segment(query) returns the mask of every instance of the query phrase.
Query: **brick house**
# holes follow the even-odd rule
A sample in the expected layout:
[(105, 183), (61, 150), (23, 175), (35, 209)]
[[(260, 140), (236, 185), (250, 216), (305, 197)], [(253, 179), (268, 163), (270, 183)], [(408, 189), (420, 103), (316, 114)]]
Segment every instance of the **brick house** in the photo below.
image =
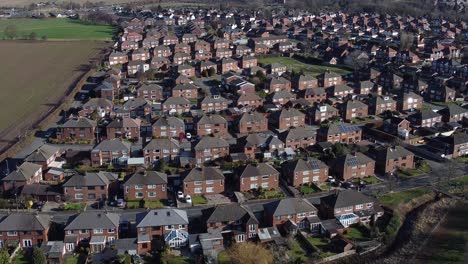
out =
[(195, 77), (195, 68), (191, 66), (187, 65), (178, 65), (173, 68), (173, 69), (177, 69), (173, 72), (176, 72), (179, 76), (181, 75), (189, 78), (191, 77)]
[(266, 81), (265, 85), (265, 89), (269, 91), (270, 93), (275, 92), (283, 91), (283, 90), (287, 91), (291, 91), (291, 82), (285, 78), (276, 76), (277, 77), (273, 77)]
[(192, 84), (179, 84), (172, 88), (172, 96), (175, 97), (181, 97), (189, 99), (197, 99), (198, 97), (198, 87)]
[(359, 152), (354, 153), (356, 154), (347, 154), (343, 156), (339, 157), (333, 162), (333, 166), (329, 166), (334, 169), (333, 170), (337, 177), (341, 180), (348, 181), (346, 180), (357, 178), (363, 178), (369, 176), (374, 175), (375, 171), (375, 161), (369, 157)]
[(97, 201), (102, 200), (117, 194), (118, 188), (119, 188), (118, 175), (113, 173), (100, 171), (101, 172), (86, 172), (85, 175), (75, 174), (68, 179), (62, 186), (64, 196), (67, 200), (75, 202), (80, 202)]
[(328, 180), (328, 173), (329, 169), (327, 165), (323, 162), (319, 160), (315, 159), (307, 159), (309, 160), (297, 159), (299, 160), (290, 161), (283, 163), (282, 166), (283, 175), (290, 186), (299, 187), (300, 185), (313, 183), (317, 185), (321, 184)]
[(300, 74), (302, 75), (297, 75), (293, 77), (292, 82), (292, 88), (296, 90), (302, 90), (310, 88), (314, 88), (318, 87), (318, 80), (312, 76), (310, 75), (306, 75)]
[(447, 102), (453, 101), (455, 100), (456, 92), (455, 90), (448, 87), (444, 85), (430, 85), (428, 88), (427, 95), (427, 99), (432, 100), (430, 101)]
[(320, 103), (324, 102), (327, 98), (327, 94), (324, 88), (320, 87), (314, 87), (312, 88), (306, 88), (302, 90), (301, 90), (299, 94), (301, 98), (303, 98), (308, 101), (312, 103)]
[(239, 106), (248, 106), (252, 108), (253, 109), (257, 108), (263, 105), (263, 99), (254, 93), (241, 93), (237, 99), (237, 101), (236, 105)]
[(200, 195), (219, 194), (224, 192), (225, 188), (225, 178), (221, 170), (215, 167), (203, 167), (199, 168), (192, 168), (189, 172), (185, 174), (182, 183), (183, 193), (187, 195)]
[(180, 144), (178, 140), (171, 138), (155, 138), (150, 141), (143, 149), (143, 153), (145, 164), (152, 164), (157, 162), (162, 159), (168, 162), (179, 159), (180, 149)]
[(140, 131), (141, 121), (140, 119), (124, 118), (117, 118), (107, 125), (106, 130), (108, 139), (128, 139), (138, 141), (140, 138)]
[(412, 92), (408, 92), (410, 93), (404, 93), (398, 98), (397, 102), (398, 110), (401, 111), (407, 111), (412, 109), (416, 109), (418, 110), (422, 108), (423, 102), (423, 98), (420, 96)]
[(51, 223), (50, 216), (41, 214), (39, 215), (23, 212), (21, 213), (13, 213), (6, 215), (4, 215), (0, 221), (0, 242), (1, 248), (15, 248), (18, 246), (23, 249), (32, 249), (32, 247), (40, 247), (43, 243), (47, 243), (50, 223)]
[(456, 104), (450, 104), (444, 108), (438, 111), (438, 113), (442, 115), (442, 121), (445, 122), (460, 122), (464, 123), (468, 118), (468, 109), (466, 109)]
[(154, 123), (152, 127), (154, 137), (177, 137), (181, 135), (181, 134), (185, 135), (185, 124), (183, 120), (179, 118), (172, 116), (163, 116), (154, 122)]
[(134, 61), (146, 61), (150, 59), (150, 54), (148, 50), (144, 48), (139, 48), (141, 49), (134, 50), (131, 55), (131, 60)]
[(206, 221), (207, 227), (207, 232), (212, 233), (218, 231), (223, 233), (226, 240), (231, 240), (237, 243), (246, 242), (244, 241), (256, 239), (259, 225), (260, 223), (253, 213), (248, 207), (234, 203), (232, 204), (220, 205), (216, 206)]
[(225, 118), (220, 115), (216, 114), (212, 114), (214, 115), (205, 115), (198, 120), (197, 125), (197, 135), (200, 136), (204, 136), (213, 135), (217, 137), (224, 137), (228, 136), (229, 132), (228, 131), (228, 124)]
[(109, 65), (113, 65), (124, 64), (128, 62), (128, 56), (126, 53), (122, 52), (112, 52), (109, 56)]
[(334, 85), (327, 88), (326, 89), (328, 96), (333, 97), (338, 97), (343, 98), (348, 96), (349, 95), (353, 95), (354, 93), (354, 89), (351, 87), (347, 85), (343, 84), (336, 84), (338, 85)]
[(468, 155), (468, 135), (464, 132), (453, 133), (451, 136), (440, 136), (434, 139), (429, 142), (430, 146), (439, 150), (447, 157), (455, 158), (464, 156)]
[(265, 116), (255, 111), (253, 112), (247, 112), (243, 114), (242, 115), (239, 121), (238, 129), (239, 127), (239, 133), (244, 134), (253, 133), (264, 132), (268, 131), (268, 120)]
[(341, 123), (337, 124), (333, 123), (326, 127), (321, 127), (318, 131), (317, 138), (319, 142), (326, 142), (335, 143), (339, 142), (347, 144), (354, 143), (361, 141), (362, 134), (362, 130), (360, 127), (345, 123)]
[(161, 102), (163, 99), (163, 89), (160, 85), (154, 84), (142, 84), (137, 90), (137, 98), (142, 98), (146, 100), (150, 101), (154, 103)]
[(130, 157), (131, 143), (126, 141), (122, 141), (117, 139), (109, 139), (101, 142), (96, 146), (95, 146), (91, 152), (91, 162), (92, 166), (97, 167), (110, 164), (118, 164), (124, 161)]
[(153, 171), (145, 171), (143, 172), (137, 172), (129, 177), (123, 185), (124, 193), (124, 198), (127, 200), (164, 200), (168, 198), (167, 191), (167, 176), (165, 173)]
[(223, 58), (217, 61), (218, 68), (218, 72), (222, 74), (232, 71), (236, 72), (240, 70), (239, 69), (238, 62), (235, 60), (231, 58)]
[(356, 118), (363, 118), (368, 117), (368, 106), (360, 101), (356, 100), (347, 100), (347, 101), (339, 106), (340, 113), (343, 119), (347, 121), (350, 121)]
[(157, 58), (166, 57), (170, 57), (172, 56), (172, 52), (170, 48), (166, 46), (156, 46), (153, 50), (153, 56)]
[(282, 90), (283, 91), (275, 92), (273, 93), (268, 95), (267, 100), (268, 98), (268, 101), (277, 106), (282, 106), (287, 104), (292, 101), (296, 100), (296, 95), (288, 91)]
[(364, 95), (370, 94), (373, 92), (378, 92), (376, 91), (375, 90), (376, 84), (372, 82), (367, 80), (368, 81), (363, 81), (358, 83), (356, 88), (354, 93)]
[(372, 221), (383, 215), (383, 209), (374, 200), (374, 199), (359, 192), (351, 190), (341, 190), (320, 199), (320, 207), (319, 209), (322, 216), (329, 219), (336, 218), (345, 227), (361, 222), (367, 224)]
[(267, 190), (273, 189), (277, 189), (279, 185), (279, 176), (280, 174), (277, 170), (267, 163), (260, 163), (256, 165), (248, 164), (245, 168), (240, 176), (239, 183), (239, 190), (242, 192), (246, 192), (251, 190), (255, 190), (261, 188)]
[(256, 67), (258, 64), (257, 58), (253, 56), (245, 55), (243, 55), (240, 60), (239, 63), (239, 67), (242, 69), (250, 68), (252, 67)]
[(155, 137), (177, 137), (181, 135), (181, 134), (185, 135), (185, 124), (183, 120), (176, 117), (171, 116), (169, 117), (165, 116), (161, 116), (152, 126), (152, 135)]
[(35, 183), (39, 183), (42, 179), (43, 165), (29, 162), (24, 162), (13, 171), (1, 179), (2, 183), (3, 191), (15, 190), (16, 188), (20, 188), (26, 185)]
[(318, 209), (314, 206), (307, 200), (302, 198), (286, 198), (280, 200), (269, 203), (265, 205), (265, 219), (269, 226), (281, 227), (288, 222), (292, 223), (296, 227), (301, 230), (309, 227), (307, 218), (313, 217), (317, 217), (318, 213)]
[(287, 129), (291, 127), (297, 127), (304, 126), (305, 124), (305, 114), (298, 110), (294, 108), (288, 108), (290, 109), (283, 108), (278, 114), (278, 118), (272, 118), (278, 120), (278, 129), (282, 130)]
[(138, 246), (137, 250), (139, 254), (143, 254), (152, 250), (155, 249), (155, 245), (159, 242), (166, 244), (169, 248), (179, 248), (187, 245), (189, 236), (189, 223), (186, 211), (167, 208), (169, 209), (160, 209), (143, 212), (136, 215), (137, 241)]
[(392, 112), (396, 111), (397, 105), (396, 101), (391, 98), (392, 97), (386, 96), (381, 96), (377, 95), (379, 96), (372, 96), (368, 101), (369, 109), (369, 113), (373, 114), (374, 115), (378, 115), (383, 113), (387, 111), (391, 111)]
[(72, 252), (80, 245), (89, 245), (90, 251), (92, 253), (98, 253), (104, 250), (107, 245), (113, 245), (119, 237), (119, 226), (120, 218), (119, 214), (107, 212), (98, 212), (88, 211), (79, 214), (72, 218), (66, 225), (64, 229), (65, 233), (65, 246), (68, 252)]
[(258, 157), (262, 157), (266, 159), (278, 157), (284, 152), (284, 142), (278, 139), (277, 135), (272, 135), (261, 133), (253, 133), (239, 139), (238, 143), (243, 149), (246, 156), (250, 159), (254, 159)]
[(376, 162), (376, 172), (381, 174), (392, 173), (398, 170), (404, 170), (411, 169), (415, 167), (414, 162), (414, 154), (406, 149), (400, 146), (394, 146), (390, 147), (377, 149), (374, 149), (372, 152), (374, 158)]
[(169, 97), (162, 105), (162, 109), (164, 113), (167, 113), (171, 115), (178, 114), (180, 114), (188, 112), (192, 109), (193, 104), (187, 99), (182, 97)]
[(56, 134), (58, 140), (63, 140), (68, 139), (75, 140), (73, 139), (82, 140), (95, 140), (95, 133), (97, 124), (96, 121), (83, 117), (75, 119), (70, 119), (62, 125), (57, 128), (58, 130)]
[(230, 104), (230, 101), (223, 97), (219, 95), (211, 95), (213, 96), (208, 96), (204, 97), (200, 104), (200, 109), (204, 111), (206, 113), (218, 112), (227, 109), (229, 104)]
[(102, 117), (106, 115), (110, 115), (113, 111), (113, 109), (114, 105), (112, 101), (105, 98), (91, 98), (82, 106), (83, 110), (82, 111), (82, 115), (84, 115), (88, 117), (94, 112), (96, 112), (98, 116)]
[(204, 135), (194, 148), (195, 152), (195, 158), (197, 164), (204, 164), (204, 163), (228, 156), (229, 156), (229, 144), (223, 139), (215, 137), (205, 136)]
[(433, 127), (438, 123), (442, 122), (442, 116), (434, 111), (424, 109), (420, 111), (409, 116), (408, 119), (413, 126), (418, 127)]
[(285, 143), (285, 147), (294, 150), (298, 150), (300, 147), (305, 149), (315, 144), (316, 142), (316, 131), (314, 127), (310, 126), (304, 126), (300, 127), (294, 127), (284, 131), (279, 134), (279, 139)]
[(343, 83), (342, 76), (336, 73), (332, 72), (325, 72), (318, 77), (318, 84), (322, 87), (328, 87), (333, 86), (340, 85)]
[(42, 170), (44, 171), (54, 163), (56, 159), (60, 157), (62, 153), (62, 151), (57, 147), (50, 145), (44, 144), (35, 151), (28, 156), (25, 160), (27, 162), (38, 164), (42, 166)]
[(311, 113), (307, 115), (307, 117), (312, 119), (312, 120), (315, 124), (319, 124), (334, 117), (339, 117), (339, 110), (327, 104), (322, 104), (324, 105), (317, 105), (313, 107), (307, 112)]

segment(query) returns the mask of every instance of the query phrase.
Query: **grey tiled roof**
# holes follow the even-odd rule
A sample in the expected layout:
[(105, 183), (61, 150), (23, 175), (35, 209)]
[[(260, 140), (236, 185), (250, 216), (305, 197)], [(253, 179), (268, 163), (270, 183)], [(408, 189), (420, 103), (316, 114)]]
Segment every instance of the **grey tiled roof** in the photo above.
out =
[(223, 139), (216, 137), (205, 136), (196, 144), (195, 149), (196, 150), (201, 150), (215, 148), (222, 148), (229, 147), (229, 144)]
[(185, 182), (199, 181), (212, 180), (224, 180), (225, 178), (221, 170), (217, 168), (213, 167), (204, 167), (200, 168), (194, 168), (185, 176), (184, 181)]
[(1, 180), (4, 181), (13, 181), (24, 182), (28, 180), (33, 176), (35, 172), (41, 168), (42, 168), (42, 166), (38, 164), (27, 162), (22, 163), (17, 169), (6, 176)]
[(246, 178), (256, 176), (260, 176), (278, 174), (280, 173), (274, 168), (270, 165), (266, 163), (260, 163), (255, 166), (255, 165), (248, 164), (244, 169), (240, 177), (242, 178)]
[(170, 116), (172, 117), (166, 117), (164, 116), (160, 118), (153, 124), (154, 127), (169, 126), (180, 127), (184, 127), (185, 129), (185, 124), (183, 120), (176, 117)]
[(79, 117), (81, 118), (74, 119), (70, 119), (64, 123), (61, 127), (68, 128), (87, 128), (96, 127), (97, 124), (96, 121), (92, 120), (89, 119), (84, 117)]
[(130, 142), (118, 140), (119, 139), (109, 139), (103, 141), (97, 145), (94, 149), (97, 150), (112, 152), (123, 151), (130, 152), (131, 144)]
[(120, 219), (119, 215), (115, 213), (103, 212), (91, 212), (87, 211), (89, 212), (84, 212), (79, 214), (72, 218), (70, 222), (66, 225), (65, 230), (72, 230), (93, 229), (113, 229), (118, 228)]
[(0, 225), (0, 231), (42, 231), (49, 227), (50, 221), (50, 217), (46, 215), (36, 215), (28, 213), (14, 213), (7, 216), (1, 220)]
[(180, 147), (179, 141), (175, 139), (171, 138), (155, 138), (157, 139), (152, 139), (143, 149), (144, 151), (148, 150), (161, 149), (179, 149)]
[(156, 210), (152, 210), (148, 212), (139, 213), (136, 218), (137, 224), (137, 228), (144, 227), (164, 226), (169, 225), (178, 225), (182, 224), (186, 225), (189, 223), (186, 211), (181, 210), (177, 209), (158, 209)]
[(76, 174), (70, 177), (70, 179), (62, 185), (63, 187), (88, 186), (104, 186), (117, 179), (117, 175), (114, 174), (109, 172), (105, 172), (101, 171), (102, 172), (88, 172), (87, 171), (85, 175)]
[(373, 202), (375, 201), (372, 198), (365, 195), (360, 192), (359, 192), (352, 190), (342, 190), (338, 192), (325, 197), (321, 198), (321, 202), (327, 204), (332, 208), (340, 208), (357, 205), (358, 204), (363, 204)]
[(216, 207), (207, 220), (207, 223), (211, 223), (228, 222), (232, 221), (245, 220), (246, 223), (248, 220), (252, 220), (257, 223), (259, 222), (252, 213), (247, 208), (235, 203), (233, 204), (220, 205)]
[(124, 184), (124, 186), (137, 185), (141, 185), (139, 184), (146, 185), (156, 185), (167, 184), (167, 174), (161, 172), (151, 171), (147, 171), (143, 172), (138, 172), (132, 175)]
[(313, 212), (319, 211), (311, 204), (307, 200), (300, 198), (286, 198), (267, 204), (265, 209), (274, 215), (272, 216), (277, 216), (292, 215), (300, 213)]
[(214, 115), (204, 115), (197, 123), (198, 125), (213, 124), (226, 124), (227, 122), (225, 118), (220, 115), (216, 114), (212, 114)]

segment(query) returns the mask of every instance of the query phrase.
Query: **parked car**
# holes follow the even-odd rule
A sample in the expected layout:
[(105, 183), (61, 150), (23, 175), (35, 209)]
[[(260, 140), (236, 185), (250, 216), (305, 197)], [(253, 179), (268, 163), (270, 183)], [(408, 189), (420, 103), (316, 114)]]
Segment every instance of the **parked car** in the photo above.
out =
[(178, 191), (177, 194), (177, 198), (179, 199), (183, 199), (184, 197), (184, 195), (182, 191)]
[(185, 198), (186, 203), (190, 203), (191, 205), (192, 201), (190, 194), (189, 196), (188, 194)]
[(117, 199), (117, 204), (116, 202), (117, 207), (121, 207), (121, 208), (125, 207), (125, 203), (124, 199)]

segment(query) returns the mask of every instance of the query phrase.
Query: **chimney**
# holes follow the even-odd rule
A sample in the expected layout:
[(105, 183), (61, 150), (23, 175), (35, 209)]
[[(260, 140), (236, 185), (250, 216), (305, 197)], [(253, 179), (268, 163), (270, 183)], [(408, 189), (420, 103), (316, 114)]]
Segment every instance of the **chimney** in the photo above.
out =
[(170, 211), (167, 211), (166, 215), (167, 213), (167, 216), (170, 216)]
[(156, 211), (154, 211), (154, 215), (158, 215), (158, 212)]

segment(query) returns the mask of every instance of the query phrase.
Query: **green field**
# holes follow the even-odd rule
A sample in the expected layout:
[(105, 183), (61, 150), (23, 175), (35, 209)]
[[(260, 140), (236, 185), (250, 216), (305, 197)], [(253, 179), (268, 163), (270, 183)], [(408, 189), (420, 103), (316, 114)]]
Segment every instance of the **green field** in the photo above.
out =
[(0, 19), (0, 39), (5, 39), (6, 37), (4, 31), (8, 25), (15, 25), (17, 30), (17, 37), (23, 39), (28, 37), (30, 33), (35, 32), (38, 38), (45, 36), (50, 40), (111, 40), (114, 33), (114, 27), (103, 25), (89, 25), (83, 24), (76, 20), (68, 19), (59, 19), (52, 18), (48, 19)]
[(379, 196), (379, 201), (383, 204), (384, 204), (388, 206), (396, 206), (400, 204), (404, 204), (409, 202), (413, 199), (421, 196), (430, 192), (430, 190), (426, 188), (422, 187), (414, 189), (413, 189), (400, 192), (396, 192), (387, 194), (380, 197)]
[(311, 74), (309, 75), (317, 76), (327, 71), (328, 70), (343, 75), (350, 73), (350, 71), (335, 67), (328, 66), (318, 65), (307, 64), (299, 61), (292, 58), (286, 57), (270, 57), (266, 58), (262, 58), (258, 59), (258, 62), (264, 65), (275, 63), (279, 63), (287, 67), (289, 71), (293, 70), (298, 72), (302, 71), (306, 74)]

